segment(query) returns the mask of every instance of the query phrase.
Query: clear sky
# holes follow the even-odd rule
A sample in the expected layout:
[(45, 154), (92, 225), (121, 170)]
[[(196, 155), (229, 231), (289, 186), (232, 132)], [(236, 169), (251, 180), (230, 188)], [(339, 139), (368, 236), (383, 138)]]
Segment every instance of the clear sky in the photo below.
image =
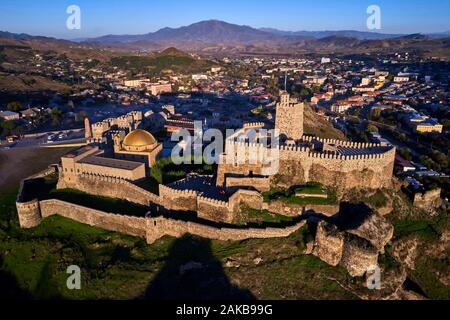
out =
[[(450, 31), (450, 0), (295, 0), (0, 0), (0, 30), (18, 33), (27, 33), (33, 35), (43, 35), (69, 39), (98, 36), (108, 34), (141, 34), (155, 31), (164, 27), (179, 27), (203, 20), (218, 19), (232, 23), (248, 25), (258, 28), (268, 27), (292, 31), (308, 30), (312, 31), (349, 29), (367, 31), (366, 22), (368, 15), (366, 11), (369, 5), (375, 4), (381, 7), (382, 29), (377, 32), (392, 33), (425, 33)], [(73, 4), (81, 7), (81, 30), (70, 30), (66, 29), (67, 7)]]

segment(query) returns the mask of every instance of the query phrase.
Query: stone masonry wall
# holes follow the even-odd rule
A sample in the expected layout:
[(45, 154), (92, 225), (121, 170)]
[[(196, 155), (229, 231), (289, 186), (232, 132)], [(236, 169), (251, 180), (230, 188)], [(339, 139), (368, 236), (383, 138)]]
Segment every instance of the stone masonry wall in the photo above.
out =
[(61, 179), (58, 184), (58, 189), (69, 188), (76, 189), (91, 194), (101, 196), (124, 199), (128, 201), (146, 206), (153, 204), (159, 204), (160, 200), (158, 196), (135, 185), (125, 180), (114, 178), (83, 174), (73, 181), (68, 181)]
[(254, 238), (275, 238), (286, 237), (297, 231), (307, 223), (304, 221), (293, 226), (285, 228), (247, 229), (217, 228), (194, 223), (175, 220), (161, 217), (153, 218), (147, 217), (147, 243), (151, 244), (160, 238), (167, 235), (169, 236), (180, 237), (187, 233), (210, 239), (225, 241), (239, 241)]
[(264, 210), (264, 204), (262, 195), (258, 191), (250, 190), (240, 189), (232, 195), (229, 199), (229, 207), (232, 212), (239, 212), (241, 205), (247, 206), (252, 209), (260, 210)]
[(201, 218), (212, 221), (228, 223), (232, 223), (234, 219), (234, 213), (230, 210), (228, 202), (219, 201), (202, 197), (197, 197), (197, 214), (199, 218)]
[(16, 206), (18, 213), (20, 226), (23, 228), (31, 228), (35, 227), (40, 224), (42, 218), (40, 210), (39, 201), (35, 199), (28, 202), (21, 203), (17, 202)]
[[(39, 217), (46, 218), (54, 215), (58, 215), (84, 224), (112, 231), (119, 232), (133, 236), (145, 238), (149, 244), (166, 235), (170, 236), (179, 237), (187, 233), (210, 239), (226, 241), (238, 241), (253, 238), (269, 238), (286, 237), (298, 230), (305, 225), (305, 221), (293, 226), (284, 228), (248, 229), (217, 228), (195, 223), (169, 219), (162, 217), (136, 217), (113, 214), (100, 211), (58, 200), (53, 200), (33, 201), (33, 210), (37, 210)], [(29, 228), (37, 226), (41, 220), (37, 221), (33, 220), (31, 224), (24, 223)], [(26, 222), (23, 218), (21, 221)]]
[(57, 214), (81, 223), (112, 231), (120, 232), (125, 234), (146, 238), (146, 222), (144, 217), (135, 217), (112, 214), (61, 201), (57, 200), (46, 200), (40, 202), (41, 213), (43, 218), (45, 218)]
[(160, 203), (163, 207), (169, 210), (180, 211), (189, 211), (196, 212), (198, 208), (197, 202), (198, 192), (191, 190), (179, 190), (168, 187), (163, 185), (159, 185), (159, 189)]
[(42, 218), (40, 210), (39, 201), (36, 199), (27, 199), (26, 188), (27, 183), (28, 183), (34, 179), (42, 178), (50, 175), (56, 172), (55, 167), (50, 167), (21, 181), (16, 201), (16, 207), (18, 214), (19, 219), (19, 223), (22, 228), (31, 228), (35, 227), (40, 224)]
[(236, 187), (252, 187), (261, 192), (265, 192), (270, 190), (270, 179), (266, 178), (236, 178), (230, 177), (226, 179), (226, 186), (227, 188)]
[[(272, 175), (272, 184), (288, 187), (313, 181), (335, 188), (339, 191), (355, 188), (359, 189), (366, 188), (374, 189), (391, 187), (395, 153), (395, 148), (387, 149), (382, 153), (345, 156), (328, 153), (315, 152), (306, 147), (283, 146), (279, 147), (279, 169), (277, 173)], [(219, 167), (217, 185), (224, 185), (231, 175), (242, 175), (244, 179), (251, 172), (258, 175), (264, 175), (264, 166), (260, 163), (252, 163), (248, 161), (242, 164), (234, 165), (233, 159), (229, 159), (230, 155), (225, 154), (221, 156), (223, 160)], [(245, 154), (251, 154), (259, 152), (259, 146), (241, 142), (227, 142), (227, 151), (246, 149)], [(341, 142), (345, 147), (354, 148), (374, 147), (379, 145), (360, 144), (348, 142)]]

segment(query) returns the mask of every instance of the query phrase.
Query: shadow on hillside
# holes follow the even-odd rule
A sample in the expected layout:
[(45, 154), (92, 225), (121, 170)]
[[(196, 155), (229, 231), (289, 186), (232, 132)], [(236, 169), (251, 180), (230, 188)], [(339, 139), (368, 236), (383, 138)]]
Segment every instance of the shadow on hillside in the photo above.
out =
[(143, 294), (139, 299), (170, 300), (235, 300), (240, 299), (251, 300), (256, 299), (249, 290), (239, 288), (231, 283), (224, 271), (221, 262), (213, 256), (211, 248), (211, 241), (187, 235), (186, 235), (181, 238), (176, 240), (169, 253), (166, 264), (149, 285)]
[(364, 203), (360, 203), (356, 204), (344, 202), (345, 203), (341, 203), (339, 213), (331, 218), (330, 221), (334, 224), (341, 230), (348, 230), (357, 228), (363, 224), (373, 213), (373, 210)]
[[(15, 277), (11, 274), (0, 269), (0, 300), (30, 300), (31, 296), (26, 290), (21, 289)], [(3, 260), (0, 255), (0, 268), (3, 264)]]

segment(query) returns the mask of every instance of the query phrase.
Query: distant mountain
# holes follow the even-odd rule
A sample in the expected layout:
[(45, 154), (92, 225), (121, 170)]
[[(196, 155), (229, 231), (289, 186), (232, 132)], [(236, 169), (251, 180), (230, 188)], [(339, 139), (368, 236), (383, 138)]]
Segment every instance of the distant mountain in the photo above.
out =
[(82, 52), (87, 49), (91, 52), (97, 50), (96, 54), (120, 54), (124, 51), (160, 52), (168, 47), (172, 56), (182, 56), (187, 52), (194, 52), (206, 55), (255, 54), (273, 54), (284, 55), (313, 53), (326, 54), (351, 54), (396, 51), (415, 51), (424, 53), (429, 56), (450, 57), (449, 37), (443, 38), (436, 35), (425, 35), (421, 34), (405, 35), (384, 34), (372, 32), (351, 31), (331, 31), (311, 32), (307, 31), (293, 32), (287, 32), (274, 29), (256, 29), (248, 26), (238, 25), (216, 20), (208, 20), (177, 28), (164, 28), (152, 33), (137, 35), (109, 35), (90, 39), (80, 42), (73, 42), (42, 37), (34, 37), (27, 35), (18, 35), (5, 32), (0, 33), (0, 45), (7, 44), (27, 45), (35, 48), (62, 51), (68, 54), (72, 54), (77, 50)]
[(309, 37), (318, 39), (335, 36), (339, 36), (355, 38), (359, 40), (376, 40), (393, 38), (403, 36), (400, 34), (388, 34), (373, 32), (365, 32), (352, 30), (332, 31), (299, 31), (295, 32), (291, 31), (282, 31), (277, 29), (269, 28), (261, 28), (259, 30), (277, 35), (288, 36), (296, 36)]
[(209, 20), (191, 24), (191, 25), (178, 28), (163, 28), (153, 33), (149, 33), (141, 35), (109, 35), (97, 38), (86, 40), (90, 42), (105, 43), (121, 42), (124, 43), (134, 43), (138, 41), (161, 42), (189, 42), (212, 43), (244, 43), (258, 41), (272, 41), (281, 40), (279, 36), (266, 32), (252, 28), (248, 26), (242, 26), (216, 20)]
[[(7, 47), (11, 50), (17, 50), (18, 47), (28, 51), (28, 54), (33, 54), (33, 50), (44, 52), (54, 52), (66, 55), (71, 58), (90, 58), (102, 61), (109, 60), (110, 53), (105, 52), (96, 48), (92, 48), (86, 45), (66, 40), (42, 36), (33, 36), (26, 34), (17, 34), (8, 32), (0, 31), (0, 51), (3, 47)], [(17, 52), (9, 52), (11, 56), (18, 55)], [(16, 49), (11, 49), (11, 47), (16, 47)]]
[(446, 31), (444, 32), (434, 33), (426, 34), (429, 36), (435, 38), (446, 38), (450, 37), (450, 31)]

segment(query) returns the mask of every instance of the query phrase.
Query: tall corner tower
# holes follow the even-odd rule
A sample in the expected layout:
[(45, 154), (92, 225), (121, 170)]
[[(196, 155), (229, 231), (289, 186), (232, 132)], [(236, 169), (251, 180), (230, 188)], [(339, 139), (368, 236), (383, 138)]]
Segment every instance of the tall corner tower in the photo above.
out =
[(285, 91), (280, 91), (280, 100), (276, 107), (276, 116), (275, 129), (279, 129), (280, 136), (284, 136), (289, 139), (295, 140), (299, 140), (302, 138), (304, 131), (303, 127), (304, 119), (304, 103), (299, 103), (297, 99), (291, 99), (289, 93)]
[(85, 138), (88, 139), (92, 138), (92, 130), (89, 119), (87, 116), (84, 120), (85, 132)]

